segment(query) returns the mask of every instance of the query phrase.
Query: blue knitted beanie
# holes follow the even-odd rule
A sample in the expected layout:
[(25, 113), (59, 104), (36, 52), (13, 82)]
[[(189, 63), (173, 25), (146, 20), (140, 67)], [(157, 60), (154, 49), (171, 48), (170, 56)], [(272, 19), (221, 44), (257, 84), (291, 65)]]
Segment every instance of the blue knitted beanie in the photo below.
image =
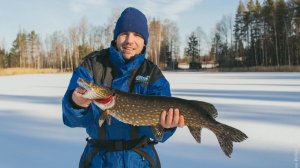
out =
[(149, 35), (148, 30), (147, 20), (145, 16), (142, 12), (137, 9), (132, 7), (128, 7), (122, 12), (116, 24), (114, 31), (114, 40), (116, 40), (118, 35), (124, 32), (135, 32), (141, 35), (144, 39), (144, 43), (147, 44), (148, 39)]

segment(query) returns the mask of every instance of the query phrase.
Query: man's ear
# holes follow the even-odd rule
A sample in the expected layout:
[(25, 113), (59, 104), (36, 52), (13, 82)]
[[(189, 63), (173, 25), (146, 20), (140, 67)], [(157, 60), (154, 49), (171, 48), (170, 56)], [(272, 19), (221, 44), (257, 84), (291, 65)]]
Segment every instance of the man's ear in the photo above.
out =
[(145, 53), (146, 47), (145, 43), (143, 49), (141, 52), (141, 53)]
[(112, 40), (111, 45), (112, 43), (112, 46), (116, 47), (117, 42), (115, 41), (117, 40)]

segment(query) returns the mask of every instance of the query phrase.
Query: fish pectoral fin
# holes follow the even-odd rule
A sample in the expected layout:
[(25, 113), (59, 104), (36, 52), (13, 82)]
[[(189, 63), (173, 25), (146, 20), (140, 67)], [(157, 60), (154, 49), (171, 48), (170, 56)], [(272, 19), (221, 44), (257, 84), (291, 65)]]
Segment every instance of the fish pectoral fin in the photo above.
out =
[(101, 115), (99, 119), (99, 126), (100, 128), (107, 119), (108, 121), (110, 117), (109, 114), (109, 110), (104, 110)]
[(198, 143), (201, 143), (201, 134), (202, 128), (201, 127), (197, 128), (189, 126), (188, 127), (188, 128), (190, 132), (195, 139)]
[(163, 137), (165, 132), (163, 127), (159, 124), (158, 124), (155, 126), (150, 127), (152, 128), (152, 131), (156, 140), (158, 141), (162, 141)]
[(106, 120), (108, 125), (111, 125), (111, 116), (109, 115), (108, 114)]
[(198, 101), (194, 100), (191, 102), (193, 102), (199, 107), (203, 109), (208, 112), (208, 114), (214, 118), (215, 118), (219, 115), (218, 114), (217, 110), (214, 105), (206, 102)]

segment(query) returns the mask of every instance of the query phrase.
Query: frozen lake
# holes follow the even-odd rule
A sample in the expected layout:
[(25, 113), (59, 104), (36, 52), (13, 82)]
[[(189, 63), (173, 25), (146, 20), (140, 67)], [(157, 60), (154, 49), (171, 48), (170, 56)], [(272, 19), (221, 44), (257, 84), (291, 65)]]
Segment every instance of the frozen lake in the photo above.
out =
[[(217, 120), (241, 130), (248, 135), (248, 139), (241, 143), (234, 143), (234, 150), (231, 158), (227, 158), (221, 150), (214, 134), (204, 129), (202, 135), (202, 144), (197, 144), (187, 128), (177, 129), (175, 135), (166, 142), (157, 146), (163, 168), (179, 168), (183, 167), (196, 168), (200, 167), (245, 168), (298, 168), (300, 155), (300, 73), (214, 73), (192, 72), (163, 72), (170, 82), (173, 96), (178, 97), (209, 102), (215, 105), (219, 113)], [(61, 117), (61, 99), (67, 87), (71, 74), (41, 74), (37, 75), (27, 75), (5, 76), (0, 77), (0, 168), (17, 168), (21, 167), (32, 168), (51, 168), (55, 167), (68, 168), (78, 167), (78, 162), (85, 145), (86, 132), (81, 128), (69, 128), (63, 125)]]

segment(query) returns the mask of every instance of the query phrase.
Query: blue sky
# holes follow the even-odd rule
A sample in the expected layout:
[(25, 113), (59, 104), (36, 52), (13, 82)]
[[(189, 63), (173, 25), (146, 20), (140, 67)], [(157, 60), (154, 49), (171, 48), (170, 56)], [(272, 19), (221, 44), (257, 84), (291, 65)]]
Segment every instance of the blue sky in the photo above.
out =
[(187, 36), (199, 26), (209, 35), (217, 22), (221, 19), (223, 15), (234, 15), (236, 11), (239, 0), (42, 0), (0, 0), (1, 7), (0, 14), (0, 45), (5, 45), (5, 47), (10, 47), (12, 42), (15, 38), (19, 30), (24, 29), (29, 32), (29, 31), (34, 30), (44, 39), (45, 36), (51, 34), (55, 31), (65, 31), (73, 24), (77, 24), (81, 18), (86, 17), (89, 23), (95, 25), (102, 25), (107, 23), (113, 9), (120, 9), (122, 10), (129, 6), (133, 6), (143, 11), (146, 15), (162, 19), (169, 19), (176, 22), (180, 32), (180, 37), (181, 45), (185, 45)]

